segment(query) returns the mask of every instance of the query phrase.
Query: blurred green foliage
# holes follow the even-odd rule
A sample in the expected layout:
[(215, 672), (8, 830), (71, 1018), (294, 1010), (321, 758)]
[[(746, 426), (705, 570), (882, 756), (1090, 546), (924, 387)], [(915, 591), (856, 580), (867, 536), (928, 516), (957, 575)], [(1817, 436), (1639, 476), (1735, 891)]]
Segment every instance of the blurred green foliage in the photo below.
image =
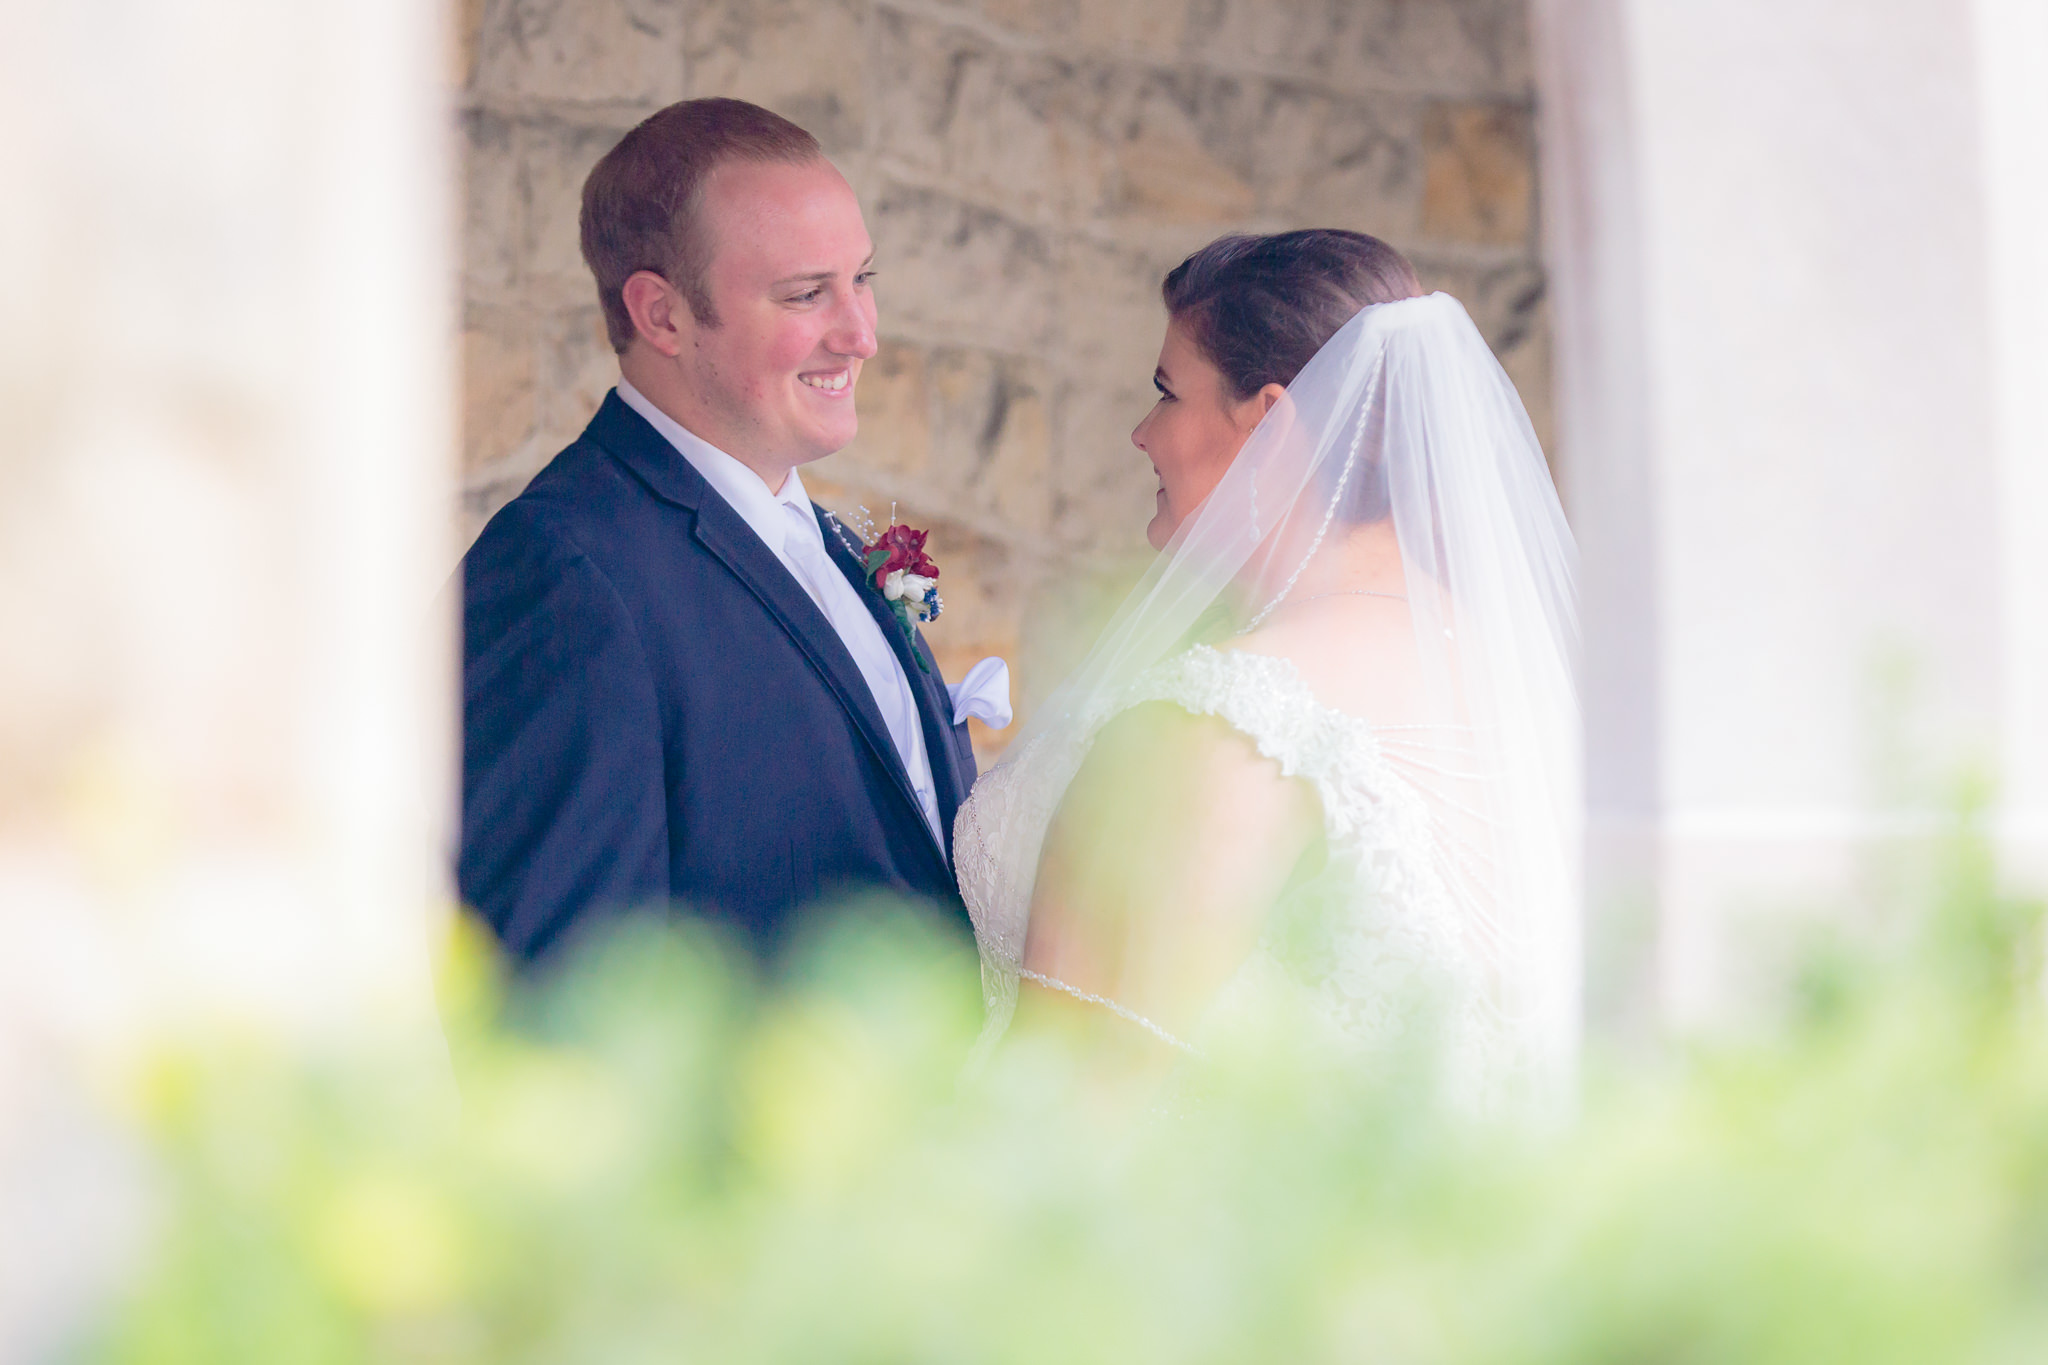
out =
[(881, 1362), (1218, 1361), (1531, 1362), (2019, 1361), (2048, 1357), (2048, 1038), (2038, 1001), (2038, 906), (2000, 897), (1986, 848), (1962, 821), (1910, 933), (1860, 950), (1841, 937), (1812, 951), (1789, 1019), (1771, 1035), (1590, 1070), (1578, 1120), (1540, 1137), (1444, 1118), (1397, 1078), (1335, 1077), (1274, 1059), (1217, 1068), (1169, 1114), (1092, 1103), (1085, 1065), (1050, 1038), (1021, 1040), (975, 1080), (960, 1074), (981, 1013), (972, 956), (907, 913), (870, 907), (841, 915), (772, 980), (762, 980), (700, 930), (628, 924), (542, 990), (508, 992), (480, 938), (465, 937), (446, 971), (443, 1006), (461, 1104), (376, 1052), (309, 1058), (242, 1044), (167, 1056), (148, 1078), (143, 1108), (165, 1180), (160, 1239), (137, 1284), (80, 1354), (91, 1362)]

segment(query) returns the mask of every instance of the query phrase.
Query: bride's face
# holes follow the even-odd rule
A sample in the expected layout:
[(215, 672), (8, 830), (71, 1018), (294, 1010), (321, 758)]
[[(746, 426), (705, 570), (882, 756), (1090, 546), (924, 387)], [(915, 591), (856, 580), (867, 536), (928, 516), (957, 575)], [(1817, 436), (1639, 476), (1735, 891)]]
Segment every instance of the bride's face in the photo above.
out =
[(1210, 361), (1177, 319), (1169, 323), (1153, 378), (1160, 395), (1154, 407), (1132, 432), (1132, 441), (1150, 460), (1159, 478), (1155, 514), (1146, 531), (1152, 548), (1162, 549), (1180, 525), (1214, 490), (1253, 428), (1285, 390), (1274, 384), (1245, 400), (1235, 398), (1219, 369)]

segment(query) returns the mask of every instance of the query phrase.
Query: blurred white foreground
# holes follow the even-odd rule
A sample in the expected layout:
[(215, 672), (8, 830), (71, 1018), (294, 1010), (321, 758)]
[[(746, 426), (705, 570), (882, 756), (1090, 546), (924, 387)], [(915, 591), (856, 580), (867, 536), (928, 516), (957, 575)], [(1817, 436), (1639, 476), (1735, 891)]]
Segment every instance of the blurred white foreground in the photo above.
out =
[(437, 848), (448, 798), (448, 629), (427, 613), (449, 561), (448, 167), (441, 97), (443, 20), (435, 7), (381, 0), (338, 6), (172, 0), (151, 5), (13, 4), (0, 55), (0, 411), (0, 716), (0, 1360), (40, 1357), (111, 1264), (138, 1215), (134, 1180), (94, 1113), (139, 1045), (167, 1032), (234, 1021), (299, 1034), (430, 1022), (425, 931), (444, 898)]

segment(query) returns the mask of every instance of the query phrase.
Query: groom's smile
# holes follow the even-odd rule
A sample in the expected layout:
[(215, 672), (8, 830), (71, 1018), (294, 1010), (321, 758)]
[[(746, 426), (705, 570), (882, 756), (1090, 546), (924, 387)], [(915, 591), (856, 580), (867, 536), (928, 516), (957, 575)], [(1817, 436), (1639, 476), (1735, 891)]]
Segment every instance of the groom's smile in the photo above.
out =
[(799, 374), (799, 381), (814, 389), (833, 395), (850, 394), (853, 370), (850, 367), (827, 373)]

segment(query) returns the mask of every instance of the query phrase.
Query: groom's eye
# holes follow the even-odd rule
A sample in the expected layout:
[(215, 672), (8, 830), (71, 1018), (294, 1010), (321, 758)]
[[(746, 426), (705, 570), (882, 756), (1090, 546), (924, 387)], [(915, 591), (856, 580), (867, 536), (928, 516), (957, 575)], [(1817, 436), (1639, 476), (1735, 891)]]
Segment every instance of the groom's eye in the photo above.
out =
[(870, 284), (877, 272), (873, 270), (867, 270), (857, 274), (854, 281), (857, 286), (865, 286)]

